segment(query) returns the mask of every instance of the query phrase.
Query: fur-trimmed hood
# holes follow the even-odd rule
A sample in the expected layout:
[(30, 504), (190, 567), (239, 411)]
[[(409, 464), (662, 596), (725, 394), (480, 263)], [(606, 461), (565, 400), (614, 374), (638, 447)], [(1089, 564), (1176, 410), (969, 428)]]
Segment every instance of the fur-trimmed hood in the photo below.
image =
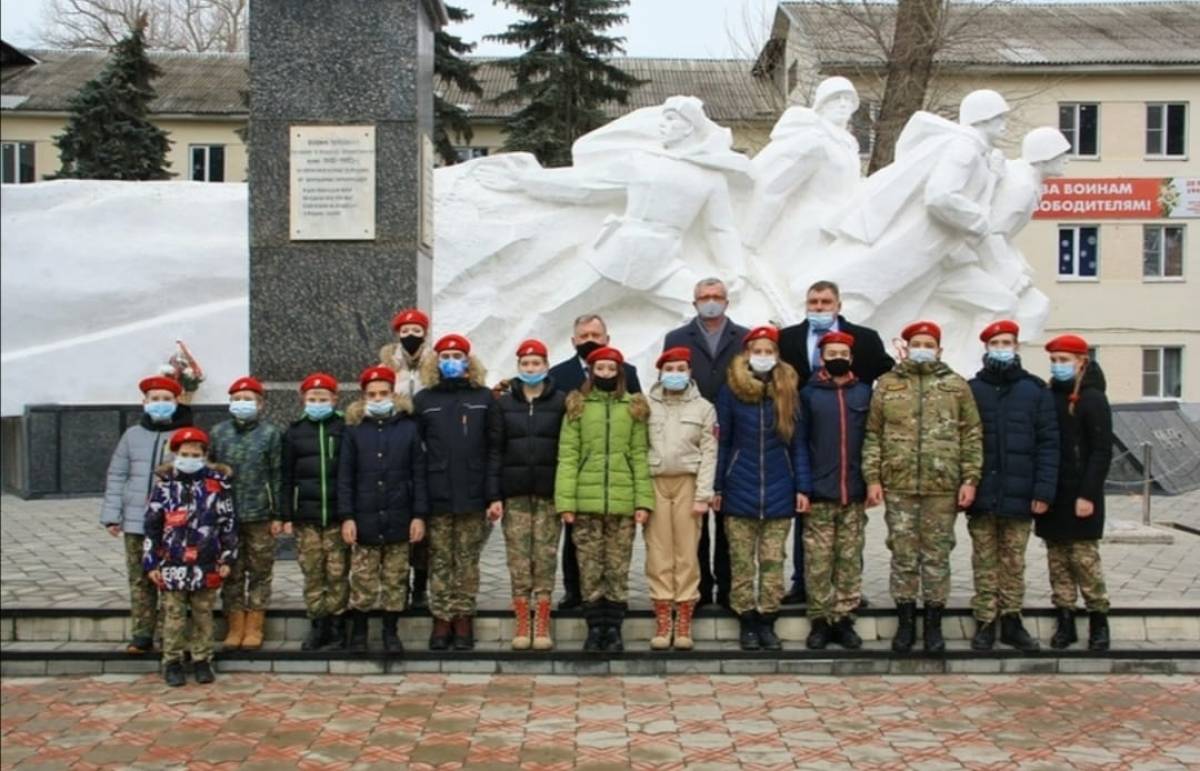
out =
[[(228, 480), (232, 479), (234, 473), (232, 467), (223, 463), (207, 462), (206, 467), (223, 475)], [(173, 462), (165, 462), (158, 465), (155, 469), (155, 475), (160, 479), (166, 479), (174, 470)]]
[[(442, 384), (442, 378), (438, 364), (438, 357), (434, 355), (422, 356), (420, 364), (419, 375), (421, 382), (428, 388), (436, 388)], [(486, 388), (486, 378), (487, 372), (481, 361), (475, 355), (468, 355), (468, 361), (467, 382), (473, 387)]]
[[(604, 397), (597, 395), (596, 390), (586, 396), (580, 391), (572, 391), (566, 398), (566, 416), (572, 420), (580, 418), (583, 413), (585, 402), (589, 400), (599, 401)], [(647, 422), (650, 415), (650, 404), (643, 394), (627, 394), (619, 402), (628, 404), (631, 417), (638, 422)]]
[[(774, 387), (774, 377), (769, 385), (755, 377), (749, 365), (749, 354), (743, 351), (736, 355), (730, 364), (727, 376), (727, 382), (734, 396), (740, 401), (753, 404), (761, 403)], [(777, 367), (783, 375), (784, 385), (794, 390), (799, 388), (799, 377), (795, 369), (784, 361), (778, 360)]]
[[(361, 424), (366, 416), (366, 398), (360, 398), (347, 407), (345, 414), (345, 423), (351, 426)], [(405, 395), (393, 392), (392, 399), (395, 409), (393, 414), (412, 414), (413, 408), (411, 400)]]
[(409, 356), (399, 342), (392, 342), (382, 346), (379, 352), (380, 365), (389, 367), (398, 372), (408, 370), (418, 370), (427, 358), (431, 358), (430, 350), (427, 344), (422, 346), (418, 351), (415, 357)]

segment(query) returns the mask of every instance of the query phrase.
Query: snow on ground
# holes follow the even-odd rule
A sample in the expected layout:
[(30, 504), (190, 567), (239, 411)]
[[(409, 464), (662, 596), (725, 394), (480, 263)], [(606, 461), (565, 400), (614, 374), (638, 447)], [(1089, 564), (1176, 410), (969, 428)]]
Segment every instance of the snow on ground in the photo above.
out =
[(137, 397), (136, 383), (167, 360), (177, 339), (183, 339), (203, 366), (208, 379), (197, 395), (197, 403), (225, 401), (225, 386), (248, 368), (248, 259), (247, 186), (182, 182), (59, 181), (0, 187), (0, 414), (21, 415), (25, 404), (125, 404)]

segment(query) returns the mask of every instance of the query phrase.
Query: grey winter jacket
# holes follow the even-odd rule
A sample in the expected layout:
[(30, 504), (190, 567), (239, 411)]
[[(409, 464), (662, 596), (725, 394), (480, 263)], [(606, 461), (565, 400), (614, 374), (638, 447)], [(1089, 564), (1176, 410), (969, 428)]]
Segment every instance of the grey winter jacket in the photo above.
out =
[(137, 535), (144, 535), (144, 521), (153, 480), (154, 468), (174, 458), (168, 446), (171, 434), (177, 429), (192, 424), (191, 410), (180, 404), (171, 421), (164, 424), (153, 424), (144, 416), (139, 423), (127, 429), (120, 439), (109, 464), (104, 498), (100, 518), (101, 526), (120, 525), (124, 532)]

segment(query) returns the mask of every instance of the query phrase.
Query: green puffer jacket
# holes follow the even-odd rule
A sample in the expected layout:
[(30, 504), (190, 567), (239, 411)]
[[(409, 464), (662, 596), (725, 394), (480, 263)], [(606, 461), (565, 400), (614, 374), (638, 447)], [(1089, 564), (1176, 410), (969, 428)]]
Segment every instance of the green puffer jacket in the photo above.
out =
[(233, 468), (232, 479), (234, 510), (237, 523), (258, 522), (282, 518), (279, 506), (282, 489), (282, 431), (272, 424), (259, 421), (244, 422), (233, 419), (216, 424), (210, 434), (209, 458), (214, 462), (225, 464)]
[(595, 389), (587, 395), (573, 391), (566, 400), (566, 415), (561, 428), (555, 488), (555, 508), (561, 512), (632, 516), (635, 509), (654, 510), (655, 498), (648, 463), (648, 436), (647, 421), (651, 410), (644, 396), (626, 394), (618, 398)]
[(882, 484), (886, 492), (905, 495), (955, 495), (962, 484), (978, 485), (981, 476), (983, 457), (981, 418), (968, 383), (943, 362), (917, 363), (905, 360), (877, 380), (869, 411), (863, 455), (863, 476), (868, 484)]

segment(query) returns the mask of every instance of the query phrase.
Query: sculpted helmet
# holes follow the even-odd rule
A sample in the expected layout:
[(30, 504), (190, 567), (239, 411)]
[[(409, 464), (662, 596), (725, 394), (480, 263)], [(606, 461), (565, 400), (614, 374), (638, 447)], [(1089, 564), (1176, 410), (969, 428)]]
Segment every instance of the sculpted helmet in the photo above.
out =
[(823, 79), (817, 87), (813, 97), (812, 110), (819, 110), (825, 102), (840, 94), (848, 93), (853, 97), (856, 110), (859, 103), (859, 99), (856, 89), (849, 79), (839, 76)]
[(1027, 133), (1023, 139), (1021, 156), (1024, 161), (1031, 163), (1036, 163), (1048, 161), (1058, 157), (1071, 150), (1071, 145), (1058, 129), (1051, 127), (1038, 127)]
[(1004, 114), (1010, 111), (1010, 107), (1004, 99), (998, 92), (988, 89), (980, 89), (967, 94), (961, 101), (959, 111), (959, 123), (964, 126), (971, 126), (991, 119)]

